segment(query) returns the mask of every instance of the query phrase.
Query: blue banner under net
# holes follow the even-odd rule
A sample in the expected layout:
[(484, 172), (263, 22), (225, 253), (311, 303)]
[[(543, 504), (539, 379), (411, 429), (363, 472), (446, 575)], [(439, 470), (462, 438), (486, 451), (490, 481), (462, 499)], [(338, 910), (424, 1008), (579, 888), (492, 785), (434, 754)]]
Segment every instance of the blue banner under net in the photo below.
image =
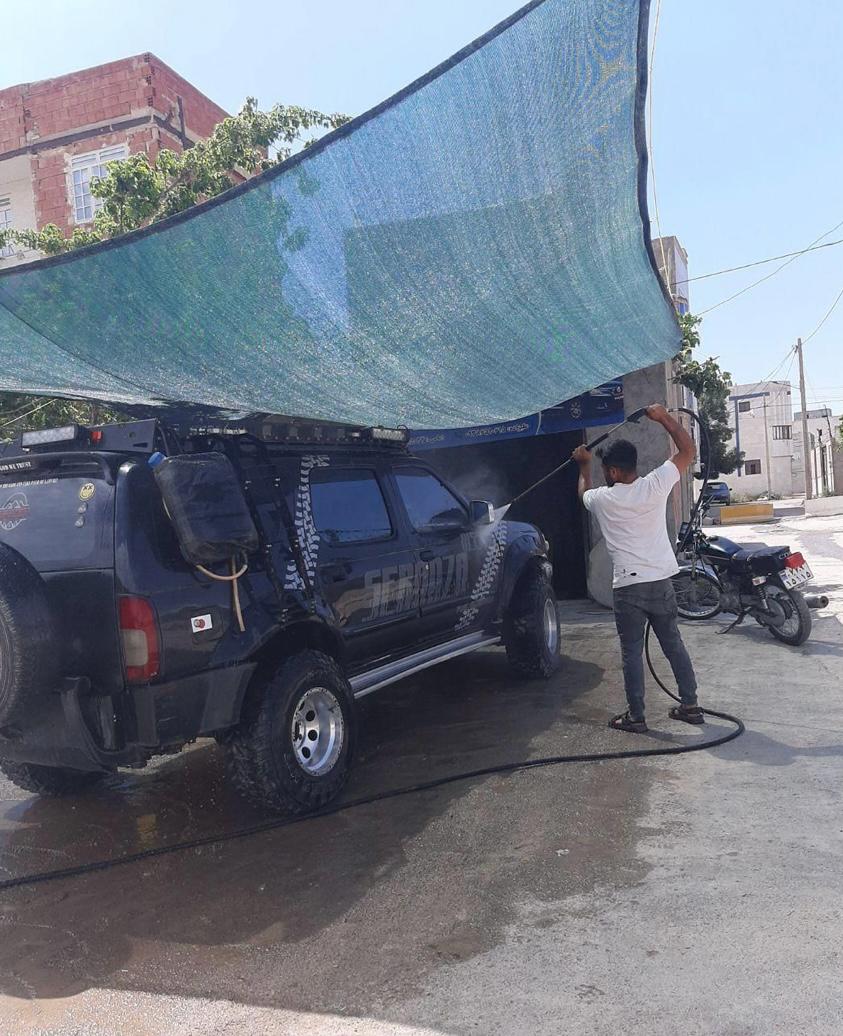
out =
[(454, 428), (505, 421), (541, 411), (635, 369), (667, 359), (678, 350), (680, 336), (673, 311), (655, 271), (646, 212), (646, 157), (643, 123), (647, 18), (646, 0), (537, 0), (399, 94), (271, 170), (192, 210), (104, 245), (0, 273), (0, 390), (88, 398), (144, 406), (184, 404), (423, 428)]
[(625, 413), (622, 380), (615, 380), (580, 396), (537, 413), (518, 419), (474, 426), (448, 429), (415, 429), (410, 432), (409, 447), (416, 452), (426, 450), (504, 441), (510, 439), (562, 433), (620, 423)]

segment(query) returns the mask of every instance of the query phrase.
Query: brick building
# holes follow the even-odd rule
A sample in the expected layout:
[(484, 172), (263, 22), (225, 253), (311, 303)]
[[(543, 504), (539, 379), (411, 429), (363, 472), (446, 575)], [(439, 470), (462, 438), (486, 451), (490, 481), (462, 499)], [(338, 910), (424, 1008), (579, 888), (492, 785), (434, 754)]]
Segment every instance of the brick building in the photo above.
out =
[[(92, 221), (98, 204), (89, 191), (91, 178), (100, 175), (106, 163), (142, 151), (152, 159), (163, 148), (179, 152), (196, 140), (207, 137), (227, 113), (151, 53), (146, 53), (52, 79), (0, 89), (0, 228), (38, 229), (51, 222), (67, 233)], [(0, 268), (29, 260), (37, 256), (8, 247), (0, 255)]]

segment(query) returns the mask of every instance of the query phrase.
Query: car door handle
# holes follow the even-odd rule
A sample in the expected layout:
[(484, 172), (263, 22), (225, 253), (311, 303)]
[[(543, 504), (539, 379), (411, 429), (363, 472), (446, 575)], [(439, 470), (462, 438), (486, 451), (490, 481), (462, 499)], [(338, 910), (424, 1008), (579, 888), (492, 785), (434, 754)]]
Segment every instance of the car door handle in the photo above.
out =
[(435, 557), (435, 551), (428, 549), (424, 549), (420, 551), (419, 556), (422, 561), (428, 562), (432, 561)]
[(334, 582), (342, 582), (347, 578), (350, 568), (347, 564), (334, 564), (321, 567), (321, 573), (324, 580)]

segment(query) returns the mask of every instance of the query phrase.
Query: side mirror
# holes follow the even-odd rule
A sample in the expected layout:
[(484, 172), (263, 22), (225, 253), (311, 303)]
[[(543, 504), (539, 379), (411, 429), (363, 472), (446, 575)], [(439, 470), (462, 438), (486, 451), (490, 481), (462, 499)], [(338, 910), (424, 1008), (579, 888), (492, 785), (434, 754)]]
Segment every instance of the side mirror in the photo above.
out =
[(494, 508), (493, 504), (487, 501), (479, 500), (473, 500), (470, 504), (470, 515), (472, 524), (478, 524), (489, 525), (493, 524), (494, 518)]

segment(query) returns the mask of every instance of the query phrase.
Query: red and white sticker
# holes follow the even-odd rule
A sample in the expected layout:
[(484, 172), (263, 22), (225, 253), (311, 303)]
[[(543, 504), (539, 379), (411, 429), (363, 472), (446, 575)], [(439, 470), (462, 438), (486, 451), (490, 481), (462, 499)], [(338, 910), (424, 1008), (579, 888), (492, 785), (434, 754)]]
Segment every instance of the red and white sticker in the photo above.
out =
[(212, 618), (211, 614), (206, 614), (191, 618), (192, 633), (201, 633), (206, 631), (212, 629)]

